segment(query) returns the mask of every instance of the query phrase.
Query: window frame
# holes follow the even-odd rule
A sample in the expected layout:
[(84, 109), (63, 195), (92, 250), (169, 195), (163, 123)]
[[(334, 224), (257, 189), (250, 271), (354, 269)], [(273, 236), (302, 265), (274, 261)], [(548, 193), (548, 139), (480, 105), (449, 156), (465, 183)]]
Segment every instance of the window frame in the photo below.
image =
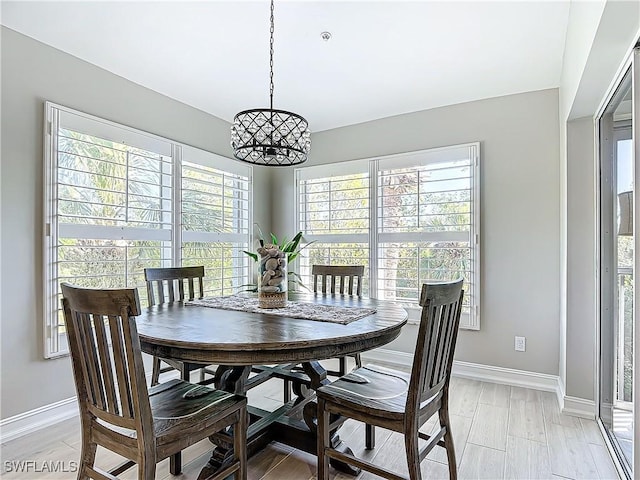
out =
[[(373, 286), (379, 285), (378, 274), (380, 246), (384, 243), (384, 239), (402, 239), (406, 241), (424, 241), (424, 233), (380, 232), (379, 224), (382, 217), (379, 213), (379, 172), (405, 166), (415, 166), (444, 161), (439, 158), (447, 152), (465, 148), (469, 149), (471, 191), (471, 210), (468, 242), (471, 256), (471, 277), (473, 284), (470, 298), (471, 302), (468, 315), (463, 314), (459, 328), (471, 330), (480, 330), (480, 281), (481, 277), (480, 212), (481, 207), (480, 168), (480, 142), (470, 142), (461, 144), (368, 158), (296, 168), (294, 173), (295, 183), (295, 199), (294, 204), (299, 205), (295, 210), (294, 218), (296, 229), (303, 230), (303, 238), (304, 242), (333, 243), (343, 242), (352, 243), (368, 242), (369, 246), (369, 297), (376, 298), (379, 292)], [(368, 173), (369, 185), (369, 232), (354, 234), (305, 234), (302, 223), (301, 181), (322, 178), (336, 177), (359, 173)], [(419, 323), (419, 305), (405, 304), (409, 312), (409, 323)], [(430, 237), (438, 237), (439, 232), (426, 234)], [(451, 232), (453, 237), (460, 237), (460, 232)], [(422, 162), (421, 158), (434, 158), (436, 159)]]
[[(251, 226), (253, 222), (253, 191), (252, 186), (253, 168), (236, 160), (203, 150), (51, 102), (46, 100), (44, 104), (43, 181), (43, 281), (43, 355), (46, 360), (70, 355), (68, 348), (60, 348), (59, 320), (56, 313), (59, 309), (57, 280), (58, 276), (56, 248), (61, 237), (58, 221), (58, 163), (57, 156), (60, 113), (77, 116), (79, 122), (85, 121), (111, 132), (116, 131), (125, 138), (135, 137), (136, 141), (131, 146), (160, 150), (171, 159), (171, 197), (167, 198), (171, 211), (169, 229), (150, 229), (144, 234), (157, 240), (170, 243), (171, 257), (171, 266), (181, 266), (183, 261), (183, 243), (193, 236), (201, 238), (207, 242), (244, 242), (251, 245)], [(246, 177), (248, 187), (247, 198), (248, 202), (246, 223), (248, 227), (246, 233), (202, 232), (187, 232), (186, 239), (182, 219), (182, 166), (184, 161), (213, 168), (223, 173)], [(128, 236), (136, 227), (77, 225), (63, 227), (70, 230), (97, 230), (121, 228), (124, 234), (117, 239), (130, 240)], [(249, 281), (252, 270), (248, 262), (244, 275)], [(94, 131), (90, 135), (100, 137), (101, 132)]]

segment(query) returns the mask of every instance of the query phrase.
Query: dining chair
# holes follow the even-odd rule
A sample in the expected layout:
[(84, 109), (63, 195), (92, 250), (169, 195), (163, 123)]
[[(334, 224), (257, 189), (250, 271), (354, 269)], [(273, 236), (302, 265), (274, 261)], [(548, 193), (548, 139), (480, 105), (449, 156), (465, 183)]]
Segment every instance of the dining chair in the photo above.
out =
[[(328, 293), (333, 294), (342, 294), (362, 296), (362, 284), (364, 272), (364, 265), (312, 265), (313, 291), (315, 293), (321, 292), (323, 295)], [(339, 367), (338, 371), (328, 370), (327, 375), (340, 376), (347, 374), (347, 357), (339, 357)], [(359, 353), (351, 355), (355, 359), (356, 367), (362, 367), (361, 357)], [(329, 284), (329, 290), (327, 293), (327, 284)], [(320, 288), (317, 287), (320, 281)]]
[[(187, 267), (145, 268), (144, 272), (149, 306), (165, 303), (172, 303), (177, 301), (192, 300), (196, 297), (196, 284), (197, 288), (198, 298), (202, 298), (204, 294), (203, 280), (205, 275), (204, 266)], [(154, 356), (152, 366), (152, 375), (151, 384), (155, 385), (159, 383), (160, 374), (175, 370), (181, 371), (181, 379), (188, 379), (192, 371), (200, 369), (200, 382), (205, 382), (205, 374), (215, 375), (215, 370), (209, 369), (202, 365), (161, 358)], [(164, 362), (167, 366), (163, 367), (160, 362)], [(185, 293), (185, 282), (187, 288)]]
[[(455, 454), (448, 409), (450, 377), (464, 293), (461, 279), (453, 282), (426, 284), (422, 286), (420, 301), (422, 310), (411, 374), (373, 365), (364, 366), (317, 390), (318, 410), (318, 442), (317, 446), (318, 466), (317, 480), (329, 480), (329, 459), (353, 465), (376, 475), (395, 480), (404, 478), (381, 466), (333, 449), (330, 443), (330, 433), (348, 417), (404, 434), (405, 448), (410, 480), (421, 480), (420, 463), (436, 445), (446, 449), (450, 479), (457, 478)], [(429, 436), (418, 429), (436, 412), (439, 419), (439, 429)], [(420, 450), (419, 439), (425, 440), (426, 444)]]
[[(62, 283), (61, 288), (63, 297), (62, 301), (82, 426), (82, 446), (78, 479), (112, 479), (135, 464), (138, 464), (138, 479), (143, 480), (154, 480), (156, 472), (156, 463), (168, 457), (175, 457), (182, 450), (217, 432), (229, 436), (232, 430), (233, 460), (214, 478), (223, 479), (233, 473), (235, 479), (246, 479), (246, 460), (247, 402), (246, 397), (175, 379), (148, 389), (135, 319), (141, 310), (137, 289), (115, 289), (107, 290), (85, 289)], [(128, 461), (108, 472), (94, 465), (98, 445), (125, 457)]]
[[(362, 296), (362, 282), (364, 271), (364, 266), (360, 265), (312, 265), (312, 270), (313, 292), (325, 295), (328, 293), (333, 294), (337, 293), (351, 295)], [(339, 366), (337, 370), (327, 369), (327, 375), (339, 377), (347, 373), (347, 357), (338, 357)], [(291, 398), (291, 387), (292, 381), (284, 377), (283, 388), (284, 386), (284, 403), (288, 402)], [(361, 357), (359, 353), (348, 355), (355, 359), (356, 367), (362, 367)], [(283, 368), (289, 368), (294, 371), (299, 375), (299, 367), (294, 365), (289, 365)], [(329, 292), (326, 291), (329, 284)], [(339, 285), (339, 293), (337, 288)]]

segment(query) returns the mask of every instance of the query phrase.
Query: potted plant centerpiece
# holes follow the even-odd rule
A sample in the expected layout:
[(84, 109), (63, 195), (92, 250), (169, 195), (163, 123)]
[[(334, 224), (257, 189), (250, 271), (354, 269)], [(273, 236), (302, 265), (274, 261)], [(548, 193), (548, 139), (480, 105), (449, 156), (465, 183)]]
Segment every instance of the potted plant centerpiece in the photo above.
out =
[(243, 251), (258, 263), (258, 285), (251, 285), (253, 292), (257, 290), (260, 308), (282, 308), (286, 306), (288, 297), (289, 282), (307, 288), (302, 282), (300, 276), (296, 273), (288, 270), (288, 266), (297, 258), (301, 251), (313, 242), (300, 247), (302, 232), (298, 232), (290, 241), (283, 237), (280, 241), (272, 232), (270, 236), (271, 243), (265, 243), (262, 232), (258, 226), (260, 234), (259, 240), (260, 246), (256, 252)]

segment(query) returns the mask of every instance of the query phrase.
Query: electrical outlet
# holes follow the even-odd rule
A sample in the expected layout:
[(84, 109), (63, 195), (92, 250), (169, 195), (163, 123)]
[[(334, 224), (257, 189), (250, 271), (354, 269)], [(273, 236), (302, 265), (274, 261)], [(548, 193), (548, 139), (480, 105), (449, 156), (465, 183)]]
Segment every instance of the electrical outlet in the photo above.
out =
[(524, 352), (526, 349), (526, 341), (525, 337), (515, 336), (515, 350)]

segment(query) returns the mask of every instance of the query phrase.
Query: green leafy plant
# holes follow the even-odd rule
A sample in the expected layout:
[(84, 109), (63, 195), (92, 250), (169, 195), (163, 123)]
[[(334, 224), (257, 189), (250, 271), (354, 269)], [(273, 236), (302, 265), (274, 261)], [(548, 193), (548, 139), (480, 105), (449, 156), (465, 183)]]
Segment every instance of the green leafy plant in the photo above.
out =
[[(310, 242), (300, 247), (303, 234), (300, 230), (290, 241), (285, 237), (278, 239), (276, 235), (270, 232), (270, 243), (286, 254), (287, 264), (287, 269), (300, 254), (302, 250), (315, 242)], [(287, 273), (289, 283), (302, 287), (307, 290), (309, 289), (302, 281), (301, 277), (298, 273), (288, 270)], [(256, 252), (252, 252), (244, 250), (243, 252), (253, 259), (257, 263), (259, 260), (259, 256)], [(259, 242), (261, 247), (265, 246), (264, 236), (258, 224), (255, 224), (260, 235)], [(257, 285), (244, 285), (251, 288), (250, 290), (257, 291)]]

